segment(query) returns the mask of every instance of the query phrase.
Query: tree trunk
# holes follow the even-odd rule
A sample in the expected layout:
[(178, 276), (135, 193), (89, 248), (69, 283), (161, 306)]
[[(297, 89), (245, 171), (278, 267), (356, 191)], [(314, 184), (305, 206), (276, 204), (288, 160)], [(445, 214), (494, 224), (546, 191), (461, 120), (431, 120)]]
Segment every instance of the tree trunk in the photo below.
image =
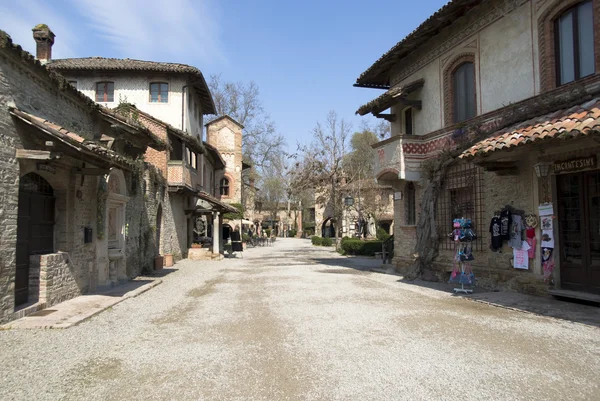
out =
[(444, 181), (446, 177), (446, 171), (449, 166), (455, 159), (449, 155), (445, 155), (433, 162), (429, 172), (428, 183), (424, 191), (421, 201), (421, 211), (416, 229), (417, 240), (414, 253), (415, 259), (405, 276), (406, 279), (411, 280), (422, 277), (427, 268), (431, 267), (432, 263), (439, 254), (439, 238), (436, 221), (436, 215), (437, 205), (441, 191), (444, 189)]

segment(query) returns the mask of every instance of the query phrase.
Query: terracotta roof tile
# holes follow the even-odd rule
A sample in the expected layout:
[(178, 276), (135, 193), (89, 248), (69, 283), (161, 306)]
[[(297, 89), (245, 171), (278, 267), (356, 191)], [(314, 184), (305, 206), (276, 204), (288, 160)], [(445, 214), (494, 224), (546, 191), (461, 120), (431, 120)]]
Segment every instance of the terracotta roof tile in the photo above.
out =
[(501, 130), (472, 146), (461, 154), (460, 158), (466, 158), (485, 155), (495, 151), (510, 149), (523, 145), (547, 139), (570, 139), (600, 133), (600, 98), (595, 98), (584, 103), (567, 109), (563, 109), (519, 123)]

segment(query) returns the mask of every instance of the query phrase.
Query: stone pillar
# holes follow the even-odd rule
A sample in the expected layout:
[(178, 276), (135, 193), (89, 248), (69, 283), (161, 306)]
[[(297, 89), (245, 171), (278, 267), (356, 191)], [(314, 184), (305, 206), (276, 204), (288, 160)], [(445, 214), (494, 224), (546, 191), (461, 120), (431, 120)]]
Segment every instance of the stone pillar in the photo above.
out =
[(220, 254), (220, 239), (222, 235), (222, 227), (219, 216), (220, 212), (214, 212), (212, 216), (213, 220), (213, 254), (217, 255)]

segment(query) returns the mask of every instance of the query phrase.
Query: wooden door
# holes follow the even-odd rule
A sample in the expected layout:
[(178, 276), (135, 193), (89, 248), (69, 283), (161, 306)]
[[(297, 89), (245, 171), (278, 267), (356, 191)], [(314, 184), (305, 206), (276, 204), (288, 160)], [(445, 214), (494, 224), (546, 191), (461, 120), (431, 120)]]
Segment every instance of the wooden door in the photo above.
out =
[(29, 255), (52, 253), (54, 246), (53, 235), (54, 227), (54, 200), (52, 187), (40, 176), (33, 172), (21, 178), (19, 192), (17, 228), (16, 264), (15, 283), (15, 306), (28, 302), (29, 282)]
[(557, 176), (558, 198), (558, 213), (559, 217), (561, 288), (579, 291), (600, 293), (600, 172), (590, 172)]

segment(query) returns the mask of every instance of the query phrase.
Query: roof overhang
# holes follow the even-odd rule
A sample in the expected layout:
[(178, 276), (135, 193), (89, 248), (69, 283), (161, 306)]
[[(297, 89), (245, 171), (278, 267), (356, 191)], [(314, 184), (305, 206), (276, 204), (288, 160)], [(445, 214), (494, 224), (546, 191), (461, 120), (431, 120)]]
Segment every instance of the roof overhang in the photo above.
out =
[(220, 170), (225, 168), (225, 162), (224, 160), (216, 148), (206, 142), (203, 142), (203, 144), (206, 149), (206, 154), (210, 156), (213, 160), (213, 165), (215, 170)]
[(196, 194), (198, 198), (196, 202), (196, 210), (209, 211), (219, 212), (226, 213), (230, 212), (233, 213), (239, 213), (238, 209), (228, 204), (221, 201), (205, 192), (201, 191)]
[(483, 0), (452, 0), (444, 6), (426, 20), (411, 33), (398, 43), (382, 56), (370, 67), (356, 79), (355, 87), (386, 89), (390, 89), (390, 75), (392, 67), (399, 63), (418, 48), (440, 33), (473, 8), (481, 4)]
[(408, 100), (407, 97), (410, 93), (414, 92), (420, 89), (424, 86), (424, 79), (420, 79), (402, 86), (393, 88), (387, 91), (377, 98), (359, 108), (356, 112), (356, 114), (363, 116), (370, 113), (377, 117), (383, 116), (379, 114), (394, 105), (399, 104), (404, 104), (407, 106), (412, 106), (421, 109), (421, 101), (416, 101)]
[(22, 111), (13, 107), (9, 107), (9, 113), (19, 120), (35, 128), (42, 134), (50, 139), (57, 144), (64, 153), (76, 159), (84, 159), (100, 167), (111, 167), (115, 166), (124, 169), (131, 170), (133, 166), (132, 162), (113, 151), (102, 146), (95, 142), (87, 140), (81, 136), (67, 130), (44, 119)]
[(525, 145), (544, 143), (554, 140), (566, 140), (591, 136), (600, 134), (600, 98), (596, 98), (567, 109), (563, 109), (522, 122), (516, 124), (496, 132), (487, 138), (479, 141), (464, 151), (458, 158), (464, 159), (481, 158), (502, 151), (511, 151)]

